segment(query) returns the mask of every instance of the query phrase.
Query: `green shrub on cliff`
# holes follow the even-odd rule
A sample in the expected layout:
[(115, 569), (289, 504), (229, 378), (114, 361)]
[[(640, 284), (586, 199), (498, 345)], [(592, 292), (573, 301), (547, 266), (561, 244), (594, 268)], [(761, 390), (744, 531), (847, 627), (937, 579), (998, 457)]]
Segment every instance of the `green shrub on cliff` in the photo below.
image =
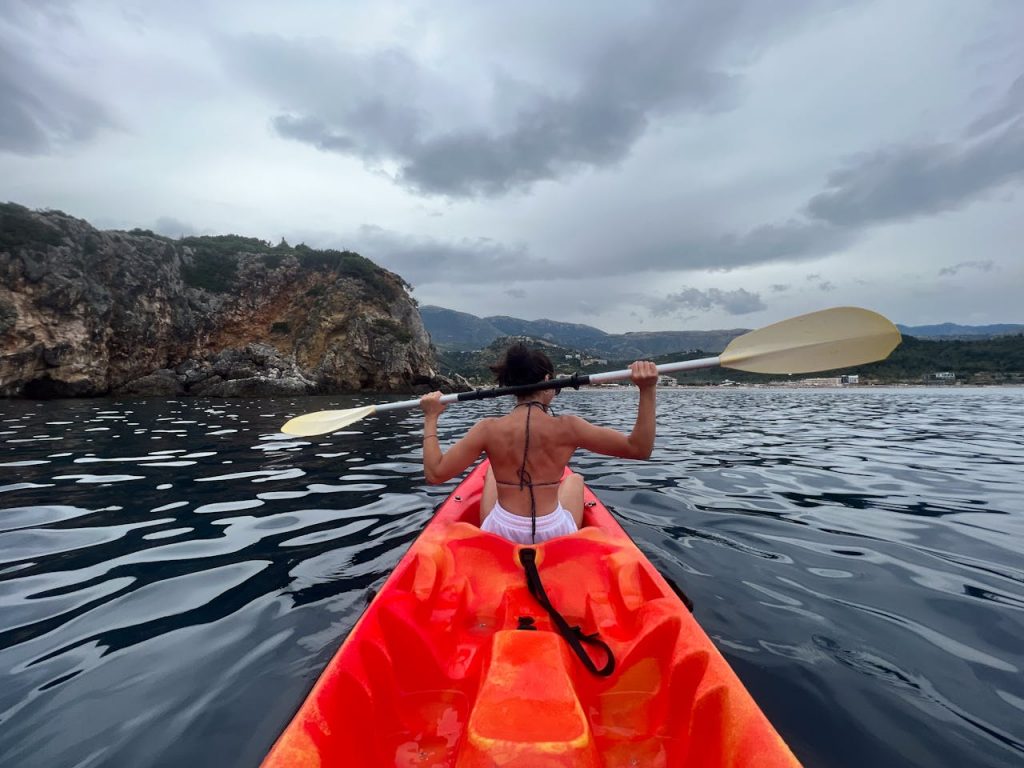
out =
[(392, 275), (358, 253), (331, 249), (315, 249), (303, 244), (291, 246), (283, 238), (276, 247), (261, 239), (232, 235), (182, 237), (178, 242), (193, 251), (192, 265), (183, 268), (183, 277), (190, 286), (216, 292), (226, 292), (237, 275), (239, 254), (258, 254), (268, 269), (275, 269), (281, 266), (287, 256), (295, 256), (303, 268), (356, 279), (363, 283), (371, 295), (391, 301), (398, 298), (404, 288), (410, 287), (399, 276)]
[(215, 251), (205, 250), (195, 250), (193, 254), (191, 263), (185, 262), (182, 267), (182, 277), (185, 283), (191, 287), (216, 293), (227, 292), (236, 278), (238, 270), (237, 256), (220, 254)]
[(389, 279), (387, 272), (368, 259), (355, 252), (330, 249), (313, 249), (303, 244), (298, 244), (293, 251), (305, 268), (331, 272), (340, 276), (350, 277), (360, 280), (373, 294), (390, 300), (395, 299), (400, 292), (400, 285), (405, 285), (399, 280)]
[(269, 269), (276, 269), (283, 263), (284, 255), (277, 253), (271, 253), (262, 255), (262, 259), (265, 265)]
[(0, 251), (10, 251), (28, 246), (51, 245), (61, 245), (64, 235), (58, 227), (39, 221), (29, 209), (13, 203), (2, 203), (0, 207)]
[(193, 253), (191, 264), (186, 263), (182, 269), (182, 276), (188, 286), (217, 293), (227, 292), (238, 275), (238, 258), (240, 254), (270, 254), (274, 250), (270, 244), (260, 239), (230, 234), (215, 236), (193, 236), (181, 238), (179, 244), (189, 247)]
[(197, 253), (215, 254), (225, 256), (235, 256), (240, 253), (263, 254), (272, 253), (275, 249), (265, 241), (255, 238), (229, 234), (230, 235), (206, 236), (193, 236), (181, 238), (178, 242), (182, 245), (190, 247)]

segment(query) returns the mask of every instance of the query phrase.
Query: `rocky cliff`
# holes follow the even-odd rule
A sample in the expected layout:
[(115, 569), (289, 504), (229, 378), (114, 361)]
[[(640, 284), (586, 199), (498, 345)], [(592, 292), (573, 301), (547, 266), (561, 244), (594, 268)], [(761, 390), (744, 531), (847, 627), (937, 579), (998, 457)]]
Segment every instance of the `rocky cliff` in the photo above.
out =
[(363, 390), (414, 391), (441, 385), (428, 336), (404, 280), (354, 253), (269, 244), (256, 239), (233, 236), (170, 239), (145, 231), (102, 231), (60, 212), (35, 212), (14, 204), (0, 205), (0, 396), (63, 397), (121, 394), (145, 395), (252, 396), (337, 392)]

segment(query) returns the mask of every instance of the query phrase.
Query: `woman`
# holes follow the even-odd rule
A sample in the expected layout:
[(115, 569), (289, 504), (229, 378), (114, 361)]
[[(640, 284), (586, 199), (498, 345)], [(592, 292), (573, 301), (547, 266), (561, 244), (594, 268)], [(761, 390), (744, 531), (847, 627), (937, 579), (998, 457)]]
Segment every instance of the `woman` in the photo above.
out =
[[(460, 474), (484, 452), (490, 461), (481, 502), (481, 528), (521, 544), (536, 543), (578, 531), (583, 521), (583, 480), (577, 473), (570, 473), (562, 480), (565, 467), (578, 448), (621, 458), (648, 459), (653, 448), (655, 433), (655, 389), (658, 373), (653, 363), (639, 360), (630, 366), (633, 381), (641, 390), (636, 421), (630, 435), (593, 425), (575, 415), (553, 416), (548, 409), (557, 391), (545, 390), (517, 397), (517, 403), (506, 416), (482, 419), (446, 452), (441, 450), (437, 436), (438, 418), (445, 408), (439, 391), (421, 397), (420, 405), (424, 413), (423, 458), (425, 475), (428, 483), (442, 483)], [(547, 355), (516, 343), (507, 350), (500, 364), (491, 367), (500, 386), (531, 384), (552, 378), (555, 372)]]

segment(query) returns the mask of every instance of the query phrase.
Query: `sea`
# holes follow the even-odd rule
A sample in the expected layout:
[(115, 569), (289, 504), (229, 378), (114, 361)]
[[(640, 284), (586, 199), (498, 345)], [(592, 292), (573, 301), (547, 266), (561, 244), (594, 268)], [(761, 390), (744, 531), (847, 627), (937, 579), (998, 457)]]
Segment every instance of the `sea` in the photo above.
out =
[[(332, 435), (297, 440), (278, 431), (287, 419), (301, 413), (369, 404), (372, 396), (242, 399), (0, 401), (0, 765), (62, 768), (104, 766), (257, 766), (383, 580), (456, 483), (428, 487), (422, 474), (419, 412), (382, 413)], [(857, 388), (815, 390), (720, 387), (658, 390), (657, 443), (650, 462), (632, 462), (579, 453), (573, 463), (653, 563), (691, 596), (696, 617), (797, 756), (809, 767), (1024, 766), (1024, 388)], [(555, 408), (622, 431), (632, 427), (637, 391), (622, 388), (561, 393)], [(504, 414), (512, 404), (498, 400), (452, 406), (441, 416), (440, 438), (449, 445), (480, 417)]]

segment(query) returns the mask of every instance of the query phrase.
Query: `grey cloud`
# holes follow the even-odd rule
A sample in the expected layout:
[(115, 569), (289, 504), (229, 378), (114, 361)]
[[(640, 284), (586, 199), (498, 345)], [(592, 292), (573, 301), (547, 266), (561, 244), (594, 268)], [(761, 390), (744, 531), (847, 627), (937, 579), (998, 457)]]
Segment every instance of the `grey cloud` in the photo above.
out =
[(855, 157), (847, 166), (828, 175), (827, 189), (811, 199), (806, 210), (813, 218), (841, 226), (861, 227), (881, 222), (932, 214), (964, 207), (989, 191), (1007, 182), (1024, 177), (1024, 117), (1019, 117), (1000, 129), (965, 143), (936, 143), (896, 146)]
[(741, 236), (728, 235), (705, 243), (695, 243), (689, 253), (686, 266), (726, 270), (759, 263), (816, 258), (843, 248), (855, 239), (856, 233), (843, 227), (817, 222), (791, 220), (782, 223), (762, 225), (753, 229)]
[(780, 293), (789, 290), (790, 286), (787, 284), (772, 284), (770, 287), (774, 293)]
[(762, 225), (741, 234), (712, 235), (674, 239), (673, 235), (657, 232), (652, 234), (657, 243), (646, 247), (633, 241), (628, 245), (629, 257), (624, 259), (621, 252), (592, 253), (586, 266), (589, 275), (631, 274), (646, 271), (702, 270), (729, 271), (743, 267), (772, 262), (793, 262), (818, 258), (840, 250), (854, 241), (858, 233), (854, 230), (822, 222), (790, 220), (777, 223)]
[(461, 283), (482, 284), (524, 280), (542, 280), (551, 272), (551, 266), (548, 262), (531, 257), (524, 247), (513, 247), (485, 238), (449, 241), (405, 235), (374, 226), (365, 225), (352, 238), (348, 246), (398, 274), (414, 285), (442, 283)]
[[(863, 230), (878, 223), (936, 213), (962, 207), (1004, 183), (1024, 179), (1024, 78), (1018, 78), (1001, 106), (973, 124), (973, 138), (957, 143), (952, 142), (897, 146), (862, 154), (828, 176), (826, 189), (810, 199), (803, 211), (804, 216), (780, 223), (761, 226), (740, 237), (726, 236), (716, 243), (697, 244), (687, 251), (687, 266), (730, 269), (739, 266), (774, 261), (790, 261), (833, 253), (855, 242)], [(827, 280), (818, 286), (826, 292), (835, 288)], [(820, 275), (810, 274), (805, 278), (812, 282), (820, 280)], [(986, 128), (984, 135), (978, 135), (983, 124)]]
[[(396, 272), (415, 285), (454, 281), (477, 284), (573, 280), (581, 277), (581, 266), (573, 261), (552, 261), (534, 256), (526, 245), (511, 245), (483, 237), (452, 240), (414, 236), (367, 225), (348, 237), (321, 234), (295, 233), (291, 239), (323, 247), (349, 247)], [(852, 240), (853, 233), (843, 228), (811, 223), (791, 221), (757, 228), (745, 234), (683, 240), (670, 245), (639, 249), (625, 258), (621, 252), (589, 253), (582, 269), (589, 278), (606, 278), (652, 271), (703, 270), (729, 270), (761, 263), (815, 258), (835, 251)], [(755, 311), (762, 308), (738, 294), (732, 297), (718, 293), (718, 303), (728, 310)]]
[(820, 291), (826, 292), (830, 292), (836, 290), (836, 286), (832, 282), (828, 281), (823, 281), (817, 286)]
[(958, 263), (941, 269), (938, 274), (941, 276), (955, 275), (960, 271), (964, 269), (972, 269), (984, 272), (988, 272), (992, 270), (994, 266), (993, 260), (972, 260)]
[[(0, 150), (27, 155), (45, 154), (63, 146), (89, 140), (102, 128), (113, 126), (113, 120), (101, 103), (60, 81), (33, 57), (31, 37), (23, 28), (37, 22), (35, 9), (27, 4), (15, 3), (7, 6), (0, 17), (5, 23), (0, 23)], [(66, 11), (60, 3), (45, 3), (37, 11), (49, 17), (45, 23), (73, 23), (72, 17), (65, 17)], [(37, 58), (45, 62), (46, 55)]]
[(505, 294), (513, 298), (518, 299), (522, 299), (526, 298), (527, 292), (523, 289), (513, 288), (515, 289), (509, 289), (505, 291)]
[(765, 307), (759, 295), (743, 289), (728, 291), (713, 288), (703, 291), (696, 288), (688, 287), (652, 303), (650, 311), (653, 316), (664, 317), (686, 309), (704, 311), (720, 308), (732, 315), (741, 315), (763, 310)]
[(284, 137), (311, 144), (320, 150), (346, 152), (355, 149), (355, 142), (346, 136), (334, 133), (323, 121), (311, 117), (297, 118), (287, 115), (282, 115), (274, 118), (272, 124), (278, 134)]
[(977, 136), (1014, 119), (1019, 116), (1024, 115), (1024, 75), (1020, 75), (1010, 87), (1002, 102), (994, 109), (972, 122), (967, 131), (968, 136)]
[(567, 84), (520, 82), (499, 73), (488, 80), (489, 94), (477, 94), (451, 74), (430, 71), (399, 50), (360, 55), (348, 53), (323, 40), (292, 40), (256, 36), (224, 41), (223, 49), (227, 63), (274, 99), (279, 112), (272, 120), (273, 129), (283, 137), (393, 168), (396, 180), (418, 193), (465, 197), (501, 195), (542, 180), (559, 178), (586, 167), (604, 167), (622, 160), (653, 120), (671, 114), (728, 109), (735, 96), (735, 77), (728, 68), (746, 64), (776, 36), (792, 30), (794, 19), (806, 11), (805, 2), (769, 8), (753, 0), (729, 3), (657, 2), (622, 23), (582, 7), (573, 33), (562, 38), (568, 64), (559, 74)]
[(597, 301), (582, 299), (575, 302), (575, 307), (577, 311), (588, 317), (598, 317), (607, 313), (608, 309), (607, 305)]
[[(891, 147), (862, 155), (828, 176), (827, 189), (812, 197), (799, 215), (786, 221), (759, 226), (743, 234), (672, 243), (669, 247), (641, 253), (635, 269), (730, 269), (763, 263), (811, 259), (837, 252), (854, 243), (868, 227), (887, 221), (937, 213), (961, 207), (1005, 183), (1024, 179), (1024, 78), (1017, 79), (1002, 105), (984, 118), (990, 129), (982, 136), (956, 143), (937, 143)], [(835, 287), (824, 281), (818, 286), (827, 292)], [(805, 277), (809, 282), (820, 281), (820, 275), (812, 274)]]

